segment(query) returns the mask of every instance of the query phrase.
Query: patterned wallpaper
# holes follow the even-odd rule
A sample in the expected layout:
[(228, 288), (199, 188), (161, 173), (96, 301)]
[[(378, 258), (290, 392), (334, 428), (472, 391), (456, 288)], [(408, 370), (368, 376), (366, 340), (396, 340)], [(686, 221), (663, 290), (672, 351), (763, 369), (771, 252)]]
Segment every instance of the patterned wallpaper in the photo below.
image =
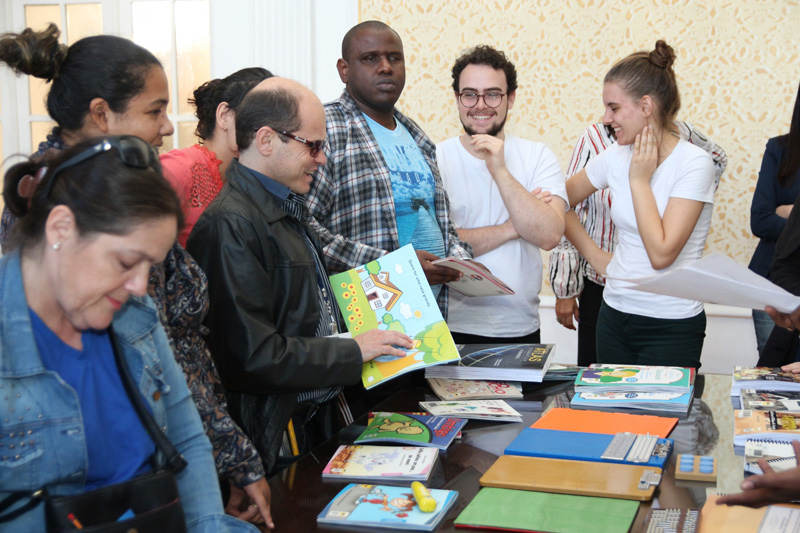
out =
[(505, 51), (516, 64), (519, 81), (516, 102), (505, 128), (513, 134), (546, 143), (566, 166), (578, 136), (585, 126), (602, 118), (602, 78), (617, 60), (636, 50), (651, 49), (658, 38), (664, 38), (677, 52), (675, 68), (682, 97), (681, 119), (691, 121), (727, 151), (729, 163), (716, 196), (714, 215), (706, 251), (719, 251), (747, 264), (757, 242), (749, 230), (749, 208), (767, 138), (787, 132), (800, 77), (800, 3), (796, 0), (634, 0), (616, 5), (602, 0), (458, 0), (416, 1), (360, 0), (360, 20), (380, 19), (394, 28), (403, 38), (406, 56), (407, 84), (398, 106), (420, 124), (436, 143), (462, 132), (450, 86), (450, 67), (461, 50), (477, 44), (489, 44)]

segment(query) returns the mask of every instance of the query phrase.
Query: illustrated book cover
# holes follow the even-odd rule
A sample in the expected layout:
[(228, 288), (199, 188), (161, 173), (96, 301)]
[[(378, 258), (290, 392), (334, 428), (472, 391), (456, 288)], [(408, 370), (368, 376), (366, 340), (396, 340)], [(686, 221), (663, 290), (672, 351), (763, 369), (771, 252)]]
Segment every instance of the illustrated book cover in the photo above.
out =
[(446, 417), (457, 417), (469, 419), (516, 422), (521, 422), (522, 420), (520, 413), (513, 409), (504, 400), (464, 400), (462, 401), (438, 401), (420, 402), (420, 408), (430, 413), (435, 416)]
[(444, 378), (427, 378), (428, 383), (435, 394), (442, 400), (467, 400), (490, 399), (518, 399), (523, 397), (522, 388), (520, 382), (473, 380), (468, 380)]
[(689, 411), (693, 397), (693, 389), (688, 392), (675, 392), (669, 393), (663, 392), (619, 391), (597, 392), (586, 392), (576, 393), (571, 401), (571, 406), (575, 408), (595, 410), (659, 412), (687, 415)]
[(431, 495), (437, 503), (433, 512), (422, 512), (418, 507), (410, 488), (389, 486), (351, 483), (340, 491), (317, 517), (317, 523), (352, 528), (389, 528), (404, 531), (433, 531), (444, 518), (459, 496), (457, 491), (430, 489)]
[(363, 433), (355, 439), (354, 444), (360, 444), (380, 442), (395, 443), (413, 446), (427, 446), (445, 450), (453, 441), (467, 422), (465, 418), (445, 417), (407, 413), (376, 412), (371, 422)]
[(498, 380), (534, 382), (541, 382), (552, 361), (555, 348), (555, 344), (466, 344), (457, 346), (462, 358), (458, 362), (450, 364), (426, 368), (425, 378), (489, 379)]
[(661, 392), (667, 393), (674, 392), (689, 392), (693, 385), (696, 370), (689, 368), (658, 366), (626, 365), (593, 364), (589, 368), (583, 369), (575, 380), (575, 393), (590, 392), (596, 393), (612, 391), (617, 392), (621, 391)]
[(399, 446), (378, 446), (342, 445), (337, 450), (323, 471), (322, 478), (349, 481), (358, 480), (367, 482), (402, 481), (427, 481), (432, 471), (438, 457), (438, 449), (429, 447)]
[(405, 357), (381, 356), (364, 364), (362, 379), (364, 386), (369, 389), (390, 379), (414, 370), (458, 360), (459, 354), (450, 332), (444, 320), (412, 246), (407, 245), (363, 266), (330, 276), (331, 286), (349, 332), (354, 337), (373, 329), (396, 330), (404, 333), (413, 339), (414, 346)]
[(740, 397), (740, 409), (747, 409), (777, 411), (791, 411), (795, 412), (800, 411), (800, 390), (796, 391), (774, 391), (751, 389), (742, 389)]
[(747, 439), (768, 439), (791, 440), (800, 440), (800, 429), (798, 425), (800, 421), (800, 413), (773, 411), (739, 410), (734, 410), (734, 446), (744, 446)]
[(467, 296), (494, 296), (515, 294), (515, 292), (502, 281), (493, 275), (488, 271), (471, 262), (453, 257), (449, 257), (436, 260), (432, 262), (433, 264), (457, 270), (463, 274), (457, 281), (447, 283), (448, 286)]

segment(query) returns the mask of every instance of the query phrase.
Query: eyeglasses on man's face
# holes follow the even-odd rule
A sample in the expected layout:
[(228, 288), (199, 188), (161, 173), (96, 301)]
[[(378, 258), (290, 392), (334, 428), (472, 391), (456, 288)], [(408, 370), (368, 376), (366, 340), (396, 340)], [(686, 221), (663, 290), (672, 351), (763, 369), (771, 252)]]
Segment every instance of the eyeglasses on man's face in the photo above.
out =
[(458, 93), (459, 100), (464, 107), (470, 108), (475, 107), (480, 99), (484, 100), (485, 105), (491, 108), (496, 108), (500, 105), (505, 94), (497, 91), (491, 91), (482, 95), (474, 91), (466, 91)]
[(322, 149), (326, 141), (322, 140), (311, 141), (300, 137), (288, 132), (284, 131), (278, 131), (277, 133), (281, 135), (301, 143), (305, 145), (310, 149), (310, 153), (311, 157), (316, 157)]

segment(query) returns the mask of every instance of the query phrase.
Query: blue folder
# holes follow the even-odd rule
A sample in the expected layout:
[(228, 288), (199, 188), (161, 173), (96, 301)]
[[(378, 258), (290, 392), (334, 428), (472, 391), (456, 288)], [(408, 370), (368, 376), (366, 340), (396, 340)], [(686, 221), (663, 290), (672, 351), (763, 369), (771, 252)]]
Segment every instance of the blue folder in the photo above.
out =
[[(664, 469), (673, 447), (674, 439), (658, 439), (654, 453), (647, 463), (634, 463), (623, 460), (605, 459), (601, 457), (613, 439), (615, 435), (567, 431), (541, 429), (529, 427), (524, 429), (505, 449), (504, 454), (513, 455), (612, 463), (645, 465)], [(662, 453), (655, 455), (661, 449)]]

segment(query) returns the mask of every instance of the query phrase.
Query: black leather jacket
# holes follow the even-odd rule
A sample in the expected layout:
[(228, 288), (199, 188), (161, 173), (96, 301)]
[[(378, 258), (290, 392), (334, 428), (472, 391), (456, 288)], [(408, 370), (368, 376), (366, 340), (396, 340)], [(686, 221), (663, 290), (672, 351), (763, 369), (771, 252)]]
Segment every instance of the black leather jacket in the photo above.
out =
[(208, 275), (210, 306), (205, 323), (209, 330), (208, 344), (227, 392), (230, 413), (255, 443), (267, 471), (271, 471), (277, 458), (283, 432), (294, 408), (298, 392), (315, 388), (356, 383), (360, 377), (362, 363), (360, 349), (354, 340), (314, 337), (319, 317), (315, 263), (302, 237), (303, 227), (280, 207), (280, 201), (265, 188), (251, 172), (234, 159), (227, 170), (227, 183), (197, 222), (187, 242), (187, 249)]

